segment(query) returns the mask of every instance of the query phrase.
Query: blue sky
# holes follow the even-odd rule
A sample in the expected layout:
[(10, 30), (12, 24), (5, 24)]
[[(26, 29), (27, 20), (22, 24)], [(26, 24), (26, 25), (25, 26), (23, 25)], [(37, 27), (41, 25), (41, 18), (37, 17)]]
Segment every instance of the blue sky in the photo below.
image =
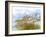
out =
[(19, 7), (14, 7), (13, 10), (13, 18), (17, 18), (15, 19), (23, 17), (25, 15), (29, 15), (36, 14), (40, 13), (40, 8), (31, 8)]

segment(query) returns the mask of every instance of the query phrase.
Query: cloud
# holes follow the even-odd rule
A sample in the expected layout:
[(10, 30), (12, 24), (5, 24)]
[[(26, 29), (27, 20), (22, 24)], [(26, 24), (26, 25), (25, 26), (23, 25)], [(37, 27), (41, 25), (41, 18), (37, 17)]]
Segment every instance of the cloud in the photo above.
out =
[(17, 18), (15, 19), (23, 17), (25, 15), (31, 15), (34, 14), (32, 15), (40, 13), (40, 8), (34, 8), (22, 7), (13, 7), (13, 17)]

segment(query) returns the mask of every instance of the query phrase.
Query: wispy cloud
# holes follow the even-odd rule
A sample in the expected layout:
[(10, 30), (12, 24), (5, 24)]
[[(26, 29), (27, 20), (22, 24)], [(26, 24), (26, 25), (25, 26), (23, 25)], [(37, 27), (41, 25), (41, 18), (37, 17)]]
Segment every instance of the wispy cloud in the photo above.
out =
[(25, 15), (31, 15), (37, 13), (37, 14), (40, 13), (40, 8), (32, 8), (20, 7), (13, 7), (13, 17), (20, 18)]

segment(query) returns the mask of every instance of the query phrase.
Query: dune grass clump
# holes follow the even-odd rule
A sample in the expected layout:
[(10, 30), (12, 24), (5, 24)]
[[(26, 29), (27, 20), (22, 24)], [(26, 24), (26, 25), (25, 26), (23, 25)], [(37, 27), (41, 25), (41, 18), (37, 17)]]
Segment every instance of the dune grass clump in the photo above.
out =
[(25, 16), (21, 19), (17, 19), (16, 22), (16, 29), (21, 30), (29, 30), (40, 29), (40, 25), (36, 25), (35, 22), (37, 22), (33, 17), (27, 16)]

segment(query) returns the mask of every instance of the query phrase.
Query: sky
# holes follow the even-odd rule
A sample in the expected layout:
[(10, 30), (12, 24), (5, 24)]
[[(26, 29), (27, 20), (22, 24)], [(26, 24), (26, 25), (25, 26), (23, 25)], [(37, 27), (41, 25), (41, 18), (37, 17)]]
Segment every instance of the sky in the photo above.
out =
[(31, 15), (37, 13), (37, 14), (40, 13), (40, 8), (33, 8), (21, 7), (13, 7), (13, 17), (20, 18), (25, 15)]

